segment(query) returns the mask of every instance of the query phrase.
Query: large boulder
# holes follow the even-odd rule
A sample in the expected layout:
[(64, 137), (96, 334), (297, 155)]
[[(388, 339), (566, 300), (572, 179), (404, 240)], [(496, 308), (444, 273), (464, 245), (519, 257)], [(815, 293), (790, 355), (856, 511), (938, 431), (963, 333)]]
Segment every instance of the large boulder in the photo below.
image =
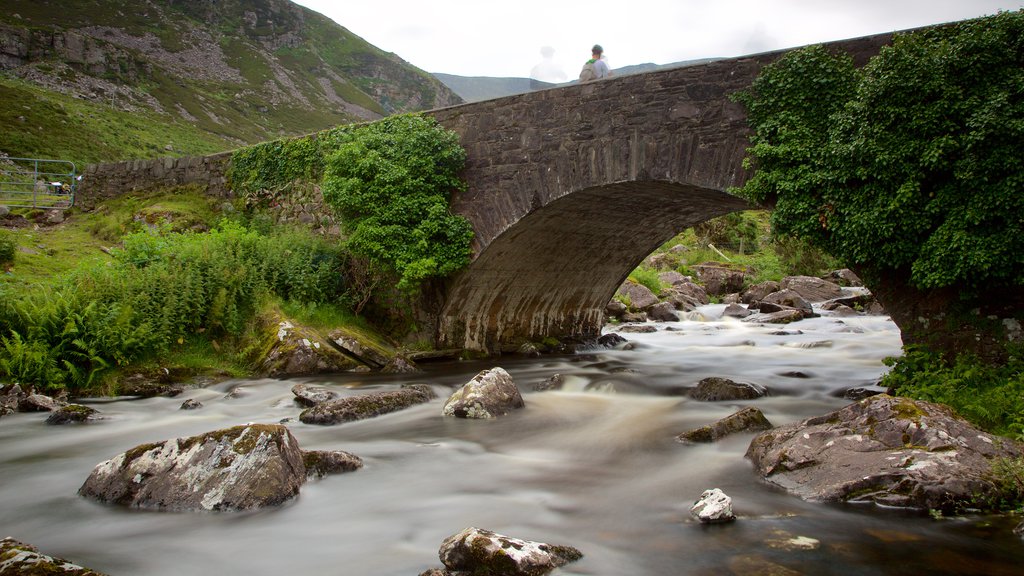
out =
[(726, 401), (756, 399), (767, 395), (767, 390), (762, 386), (753, 383), (737, 382), (726, 378), (716, 377), (709, 377), (701, 380), (696, 388), (690, 391), (690, 396), (696, 400), (703, 401)]
[[(772, 293), (757, 301), (752, 302), (750, 307), (759, 309), (763, 312), (775, 312), (785, 309), (797, 309), (804, 313), (805, 317), (813, 315), (813, 310), (811, 304), (803, 297), (795, 291), (788, 289), (783, 289)], [(772, 304), (780, 308), (773, 308), (766, 306)]]
[(363, 465), (362, 459), (356, 455), (343, 451), (303, 451), (302, 455), (307, 477), (321, 478), (332, 474), (350, 472), (360, 469)]
[(340, 398), (320, 403), (300, 413), (300, 421), (307, 424), (332, 425), (370, 418), (400, 410), (429, 401), (435, 397), (430, 387), (422, 384), (406, 385), (397, 390), (374, 392), (358, 396)]
[(701, 496), (692, 506), (690, 510), (691, 515), (698, 519), (701, 523), (720, 523), (729, 522), (735, 520), (735, 516), (732, 507), (732, 499), (721, 490), (716, 488), (703, 491)]
[(102, 573), (74, 564), (66, 560), (40, 553), (37, 548), (7, 537), (0, 541), (0, 574), (7, 576), (59, 575), (64, 576), (104, 576)]
[(675, 322), (679, 321), (679, 317), (675, 311), (675, 307), (669, 302), (662, 302), (653, 306), (648, 309), (648, 316), (651, 320), (663, 322)]
[(280, 504), (295, 496), (307, 478), (302, 453), (295, 439), (285, 426), (252, 424), (225, 429), (187, 438), (174, 439), (138, 446), (96, 466), (79, 491), (80, 495), (108, 503), (170, 511), (234, 510), (253, 509)]
[(666, 290), (666, 295), (667, 301), (671, 302), (677, 309), (691, 310), (710, 303), (710, 298), (707, 292), (703, 287), (688, 280), (682, 282), (676, 283)]
[(336, 399), (338, 397), (338, 393), (325, 387), (301, 383), (293, 386), (291, 391), (295, 397), (295, 402), (301, 406), (310, 407)]
[(559, 567), (582, 558), (582, 552), (572, 547), (517, 539), (474, 527), (470, 527), (445, 539), (439, 550), (439, 558), (448, 570), (476, 575), (527, 576), (540, 576), (546, 574)]
[(874, 502), (878, 505), (950, 511), (972, 508), (989, 509), (1001, 498), (1000, 486), (991, 478), (992, 462), (1002, 458), (1019, 458), (1023, 452), (1019, 444), (979, 431), (945, 406), (882, 394), (865, 399), (828, 414), (764, 432), (753, 440), (746, 454), (765, 479), (807, 500), (824, 501)]
[(443, 415), (463, 418), (486, 419), (504, 415), (515, 409), (523, 408), (525, 404), (518, 388), (511, 376), (502, 368), (497, 367), (479, 372), (474, 378), (450, 396), (443, 407)]
[(630, 310), (639, 311), (643, 311), (659, 302), (659, 298), (650, 289), (643, 285), (627, 279), (618, 289), (617, 294), (625, 297), (629, 303), (628, 305)]
[(756, 432), (771, 429), (772, 425), (760, 410), (754, 407), (746, 407), (714, 423), (679, 434), (677, 440), (684, 443), (694, 443), (698, 442), (705, 443), (714, 442), (728, 435), (741, 432)]
[(80, 423), (99, 419), (98, 411), (90, 407), (79, 404), (67, 404), (50, 413), (45, 422), (51, 425), (60, 425), (74, 423)]
[(746, 277), (745, 272), (714, 263), (705, 263), (693, 267), (702, 283), (703, 283), (708, 294), (720, 296), (742, 290)]
[(836, 298), (842, 296), (842, 290), (840, 286), (832, 282), (815, 277), (805, 276), (790, 276), (782, 279), (781, 284), (781, 288), (794, 291), (809, 302), (820, 302)]

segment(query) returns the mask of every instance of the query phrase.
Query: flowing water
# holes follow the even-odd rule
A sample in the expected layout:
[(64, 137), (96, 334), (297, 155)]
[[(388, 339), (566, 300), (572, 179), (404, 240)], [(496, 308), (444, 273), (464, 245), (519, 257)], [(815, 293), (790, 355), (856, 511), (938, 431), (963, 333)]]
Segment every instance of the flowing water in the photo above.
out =
[[(415, 575), (435, 565), (441, 540), (471, 525), (516, 537), (578, 547), (586, 556), (556, 573), (562, 575), (805, 574), (1022, 574), (1024, 542), (1011, 534), (1013, 520), (983, 517), (951, 520), (867, 507), (806, 503), (760, 481), (743, 455), (752, 435), (742, 433), (708, 445), (683, 445), (673, 440), (677, 433), (718, 420), (745, 405), (757, 405), (776, 426), (822, 414), (848, 403), (832, 394), (851, 387), (870, 385), (885, 371), (882, 357), (899, 354), (899, 331), (887, 317), (817, 318), (782, 327), (719, 318), (723, 306), (710, 305), (682, 322), (659, 324), (656, 334), (624, 334), (636, 349), (586, 352), (571, 356), (426, 364), (426, 373), (410, 376), (344, 374), (304, 379), (231, 381), (173, 398), (96, 401), (106, 420), (85, 425), (47, 426), (40, 415), (16, 414), (0, 419), (0, 536), (11, 536), (56, 555), (113, 575)], [(76, 496), (76, 491), (96, 464), (139, 444), (195, 434), (248, 422), (272, 423), (286, 420), (303, 449), (347, 450), (364, 458), (363, 470), (308, 482), (296, 499), (281, 507), (246, 513), (159, 513), (99, 504)], [(299, 381), (335, 387), (344, 395), (394, 388), (408, 382), (430, 383), (440, 396), (430, 403), (370, 420), (328, 427), (301, 424), (289, 388)], [(443, 418), (440, 409), (447, 395), (482, 369), (499, 365), (509, 371), (523, 392), (527, 408), (490, 422)], [(766, 384), (772, 395), (755, 401), (703, 403), (684, 398), (683, 391), (709, 375)], [(706, 527), (689, 518), (688, 508), (704, 489), (719, 487), (733, 498), (737, 522)], [(533, 392), (532, 387), (556, 373), (566, 378), (560, 391)], [(190, 412), (177, 409), (185, 398), (199, 399), (205, 407)]]

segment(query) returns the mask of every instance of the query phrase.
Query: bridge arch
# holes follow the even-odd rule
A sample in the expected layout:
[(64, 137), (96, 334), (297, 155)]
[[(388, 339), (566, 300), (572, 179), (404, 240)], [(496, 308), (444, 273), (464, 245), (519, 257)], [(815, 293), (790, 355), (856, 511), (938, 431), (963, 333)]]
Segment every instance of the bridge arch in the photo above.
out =
[(527, 341), (539, 341), (548, 336), (577, 339), (596, 338), (600, 333), (605, 305), (630, 272), (650, 253), (682, 230), (711, 218), (750, 207), (745, 201), (720, 191), (667, 181), (641, 180), (595, 186), (566, 195), (527, 214), (488, 243), (471, 264), (451, 282), (440, 317), (439, 338), (443, 345), (494, 352)]

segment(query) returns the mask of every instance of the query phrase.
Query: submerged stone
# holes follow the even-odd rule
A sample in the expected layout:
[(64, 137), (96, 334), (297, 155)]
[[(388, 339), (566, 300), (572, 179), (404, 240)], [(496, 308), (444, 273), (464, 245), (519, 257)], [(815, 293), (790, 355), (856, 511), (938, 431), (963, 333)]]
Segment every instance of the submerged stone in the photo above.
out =
[(713, 442), (733, 433), (746, 432), (756, 432), (771, 429), (772, 425), (760, 410), (754, 407), (747, 407), (712, 424), (682, 433), (676, 439), (682, 442)]
[(302, 454), (307, 476), (321, 478), (333, 474), (351, 472), (362, 468), (363, 463), (361, 458), (353, 454), (342, 451), (303, 451)]
[(715, 377), (709, 377), (701, 380), (698, 385), (690, 394), (693, 399), (701, 401), (726, 401), (755, 399), (767, 395), (767, 391), (764, 387), (757, 384), (742, 382), (736, 382), (727, 378)]
[(338, 396), (337, 392), (324, 387), (307, 384), (297, 384), (290, 389), (295, 397), (295, 402), (303, 406), (311, 407), (321, 403), (336, 399)]
[(57, 425), (85, 422), (98, 419), (96, 410), (90, 407), (78, 404), (69, 404), (58, 409), (50, 413), (46, 420), (46, 424)]

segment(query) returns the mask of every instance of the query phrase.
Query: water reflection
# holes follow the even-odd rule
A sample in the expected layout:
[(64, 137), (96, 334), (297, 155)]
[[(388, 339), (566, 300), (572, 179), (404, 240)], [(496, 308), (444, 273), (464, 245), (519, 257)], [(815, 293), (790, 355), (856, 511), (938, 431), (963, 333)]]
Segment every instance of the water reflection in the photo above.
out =
[[(523, 538), (574, 545), (586, 556), (558, 573), (600, 575), (756, 574), (1018, 574), (1024, 548), (1006, 526), (991, 527), (975, 520), (940, 521), (870, 508), (827, 506), (803, 502), (760, 482), (743, 456), (751, 435), (731, 436), (716, 444), (685, 446), (673, 441), (676, 434), (726, 416), (742, 405), (756, 404), (775, 425), (791, 422), (843, 406), (835, 392), (875, 382), (885, 369), (880, 359), (900, 352), (896, 327), (886, 317), (816, 318), (783, 327), (720, 319), (721, 305), (701, 308), (702, 318), (661, 325), (655, 334), (626, 334), (634, 350), (595, 350), (567, 357), (428, 364), (428, 374), (401, 376), (351, 374), (283, 381), (265, 379), (229, 382), (176, 397), (97, 404), (107, 420), (84, 426), (47, 427), (40, 416), (22, 413), (0, 419), (0, 522), (6, 534), (109, 574), (335, 574), (413, 575), (438, 564), (437, 550), (444, 537), (472, 525)], [(193, 434), (247, 422), (278, 422), (285, 419), (304, 449), (341, 449), (363, 457), (364, 470), (308, 483), (299, 498), (280, 508), (248, 513), (176, 514), (129, 511), (80, 499), (74, 494), (95, 464), (140, 443)], [(289, 390), (298, 381), (333, 387), (343, 396), (420, 381), (435, 387), (440, 399), (376, 419), (328, 427), (301, 424)], [(441, 418), (442, 399), (480, 370), (497, 364), (508, 370), (522, 389), (528, 408), (496, 421), (470, 421)], [(701, 403), (685, 398), (684, 391), (709, 375), (767, 385), (772, 395), (753, 402)], [(739, 521), (727, 526), (704, 527), (688, 519), (691, 502), (709, 487), (720, 487), (733, 497)], [(556, 373), (565, 377), (561, 390), (534, 393), (531, 389)], [(184, 398), (198, 399), (205, 407), (194, 411), (177, 410)], [(800, 536), (817, 542), (802, 548), (787, 544)]]

